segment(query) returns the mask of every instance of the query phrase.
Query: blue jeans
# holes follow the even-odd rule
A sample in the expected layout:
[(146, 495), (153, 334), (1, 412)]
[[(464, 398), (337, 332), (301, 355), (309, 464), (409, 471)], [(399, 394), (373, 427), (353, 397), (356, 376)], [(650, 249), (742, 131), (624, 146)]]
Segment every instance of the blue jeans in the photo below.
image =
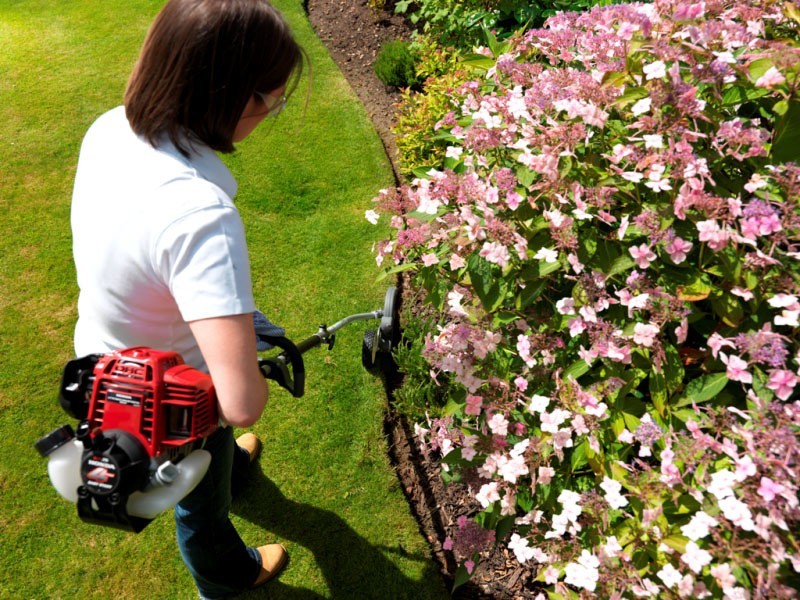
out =
[(192, 575), (202, 598), (211, 600), (227, 597), (247, 589), (256, 580), (261, 568), (261, 558), (256, 550), (245, 545), (228, 518), (231, 502), (231, 476), (234, 459), (234, 441), (231, 427), (225, 427), (217, 430), (208, 438), (204, 447), (213, 456), (207, 473), (195, 489), (174, 507), (178, 545), (184, 562)]

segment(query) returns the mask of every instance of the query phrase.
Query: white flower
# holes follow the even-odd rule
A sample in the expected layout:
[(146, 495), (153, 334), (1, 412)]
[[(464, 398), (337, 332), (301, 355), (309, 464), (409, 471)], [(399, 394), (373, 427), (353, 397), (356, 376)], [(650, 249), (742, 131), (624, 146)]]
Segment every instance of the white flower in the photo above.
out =
[(715, 496), (719, 500), (724, 498), (733, 494), (732, 488), (736, 483), (736, 477), (734, 473), (729, 470), (725, 469), (720, 471), (716, 472), (711, 475), (711, 481), (707, 489), (707, 491)]
[(496, 501), (500, 500), (500, 497), (498, 489), (499, 485), (497, 482), (489, 482), (491, 483), (484, 484), (476, 495), (475, 498), (479, 501), (483, 508), (487, 508), (491, 504)]
[(585, 589), (591, 592), (595, 590), (599, 575), (598, 569), (599, 565), (599, 560), (586, 550), (583, 550), (581, 556), (576, 563), (569, 563), (565, 569), (565, 583)]
[(533, 395), (530, 403), (528, 407), (529, 412), (534, 413), (543, 413), (546, 409), (550, 402), (550, 398), (544, 396), (538, 395)]
[(458, 146), (447, 146), (445, 155), (447, 158), (458, 159), (460, 158), (463, 152), (463, 148)]
[(562, 423), (571, 416), (571, 412), (557, 408), (550, 413), (542, 412), (540, 417), (541, 425), (542, 432), (557, 433)]
[(533, 258), (539, 260), (543, 260), (548, 263), (552, 263), (557, 261), (558, 257), (557, 251), (547, 248), (543, 247), (537, 251)]
[(559, 300), (556, 304), (556, 308), (559, 313), (563, 315), (575, 315), (575, 303), (574, 299), (570, 297), (566, 297)]
[(517, 559), (520, 563), (524, 563), (534, 557), (534, 549), (528, 546), (528, 540), (519, 536), (518, 534), (514, 533), (511, 537), (511, 539), (508, 544), (509, 549), (513, 551)]
[(798, 304), (798, 299), (796, 296), (783, 293), (779, 293), (774, 296), (768, 300), (768, 304), (775, 308), (795, 308)]
[(646, 134), (642, 136), (645, 142), (645, 148), (653, 148), (657, 149), (663, 147), (663, 136), (659, 134)]
[(652, 347), (655, 338), (659, 332), (659, 328), (651, 323), (643, 324), (645, 323), (636, 323), (634, 330), (633, 341), (637, 344), (647, 347)]
[(682, 577), (681, 573), (670, 563), (666, 563), (657, 573), (657, 575), (669, 589), (676, 585), (681, 581)]
[(622, 178), (634, 183), (638, 183), (642, 181), (644, 175), (640, 173), (631, 171), (621, 173)]
[(628, 503), (627, 499), (621, 495), (622, 485), (618, 482), (605, 476), (600, 486), (605, 491), (605, 499), (611, 507), (617, 509), (626, 506)]
[(603, 546), (604, 551), (608, 557), (616, 557), (623, 549), (615, 536), (610, 536), (606, 541), (606, 542)]
[(702, 571), (703, 567), (710, 563), (712, 559), (711, 555), (706, 551), (702, 549), (693, 541), (688, 541), (685, 552), (681, 557), (681, 561), (687, 564), (688, 567), (698, 574)]
[(467, 315), (467, 313), (461, 304), (461, 300), (464, 298), (464, 294), (461, 293), (454, 289), (449, 292), (447, 298), (447, 302), (451, 313), (463, 315)]
[(734, 496), (730, 495), (719, 500), (719, 506), (726, 518), (741, 528), (746, 531), (754, 531), (755, 525), (749, 507)]
[(695, 514), (689, 522), (681, 527), (681, 532), (692, 541), (696, 541), (705, 537), (709, 534), (710, 528), (717, 525), (718, 521), (704, 512), (700, 511)]
[(661, 78), (666, 76), (666, 64), (662, 61), (656, 61), (643, 67), (643, 71), (646, 76), (646, 80), (657, 79)]
[(774, 318), (774, 322), (776, 326), (786, 325), (790, 327), (796, 327), (800, 326), (800, 311), (796, 310), (784, 310), (781, 315)]
[(724, 600), (750, 600), (750, 594), (745, 588), (739, 587), (727, 587), (723, 588)]
[(372, 210), (369, 210), (365, 211), (365, 217), (367, 221), (374, 225), (378, 223), (379, 217), (380, 216), (376, 211)]
[(639, 116), (646, 113), (650, 111), (651, 107), (651, 100), (648, 96), (648, 98), (644, 98), (638, 101), (633, 105), (631, 109), (634, 116)]
[(718, 61), (729, 64), (734, 64), (737, 62), (736, 59), (730, 51), (726, 50), (721, 52), (713, 52), (713, 53)]

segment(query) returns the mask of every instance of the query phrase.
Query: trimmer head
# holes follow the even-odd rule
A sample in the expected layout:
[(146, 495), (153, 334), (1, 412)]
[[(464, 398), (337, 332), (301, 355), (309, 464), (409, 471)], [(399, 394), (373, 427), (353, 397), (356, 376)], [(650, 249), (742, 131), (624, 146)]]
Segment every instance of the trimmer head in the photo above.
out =
[(381, 322), (379, 328), (365, 331), (362, 346), (362, 364), (369, 373), (378, 376), (388, 377), (396, 372), (397, 366), (391, 353), (398, 345), (401, 338), (400, 332), (399, 315), (400, 298), (397, 287), (389, 287), (385, 295), (383, 310), (381, 312)]

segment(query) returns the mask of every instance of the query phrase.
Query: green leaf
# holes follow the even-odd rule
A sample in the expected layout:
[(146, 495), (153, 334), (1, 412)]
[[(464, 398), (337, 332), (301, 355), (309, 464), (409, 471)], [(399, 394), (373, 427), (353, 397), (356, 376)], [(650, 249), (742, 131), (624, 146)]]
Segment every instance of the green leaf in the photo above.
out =
[(378, 275), (376, 281), (379, 282), (386, 278), (387, 276), (401, 272), (416, 269), (418, 265), (414, 263), (403, 263), (394, 266)]
[(664, 343), (663, 347), (666, 358), (663, 367), (666, 387), (669, 394), (676, 392), (682, 384), (685, 372), (678, 350), (674, 345), (668, 343)]
[(470, 580), (471, 576), (464, 565), (460, 565), (457, 569), (454, 578), (453, 586), (453, 590), (454, 590), (466, 583)]
[(588, 446), (588, 441), (584, 441), (574, 448), (572, 452), (570, 461), (571, 465), (571, 470), (573, 473), (587, 463), (586, 451)]
[(405, 14), (408, 9), (411, 3), (411, 0), (398, 0), (395, 4), (394, 9), (396, 14)]
[(628, 81), (628, 74), (624, 72), (606, 72), (603, 77), (602, 82), (603, 86), (624, 86)]
[(793, 162), (800, 163), (800, 102), (794, 101), (789, 106), (786, 112), (776, 126), (776, 131), (772, 147), (771, 157), (774, 163)]
[(723, 105), (728, 106), (735, 106), (761, 97), (770, 93), (770, 91), (764, 88), (760, 88), (737, 86), (726, 89), (723, 95)]
[(414, 168), (412, 171), (415, 177), (422, 179), (430, 179), (430, 170), (435, 167), (428, 165), (425, 165)]
[(538, 176), (538, 174), (530, 168), (524, 165), (521, 165), (516, 168), (515, 173), (517, 179), (521, 185), (525, 188), (529, 188), (531, 186)]
[(611, 421), (612, 429), (616, 437), (617, 437), (624, 431), (626, 427), (624, 418), (621, 412), (616, 412), (613, 416)]
[(659, 415), (663, 417), (665, 416), (665, 410), (668, 396), (667, 395), (666, 384), (664, 375), (660, 373), (651, 372), (649, 378), (649, 388), (651, 399)]
[(564, 379), (568, 379), (571, 377), (578, 379), (585, 374), (590, 370), (590, 366), (583, 359), (579, 359), (573, 363), (565, 370), (564, 375)]
[(623, 108), (639, 100), (648, 96), (648, 90), (643, 87), (633, 87), (626, 89), (626, 92), (617, 97), (611, 105)]
[(452, 398), (449, 398), (445, 407), (443, 411), (444, 416), (453, 416), (461, 413), (464, 407), (464, 403), (456, 401)]
[(700, 510), (702, 505), (689, 494), (683, 494), (677, 498), (677, 502), (673, 502), (672, 500), (667, 500), (664, 504), (664, 511), (665, 515), (680, 516), (688, 514), (693, 514)]
[(467, 269), (469, 273), (472, 286), (475, 292), (478, 296), (487, 312), (493, 312), (501, 305), (505, 297), (506, 288), (505, 280), (498, 274), (496, 274), (493, 266), (482, 258), (477, 256), (472, 256), (469, 260)]
[(496, 61), (492, 58), (487, 56), (475, 53), (476, 54), (468, 54), (459, 61), (467, 66), (484, 69), (488, 69), (494, 66)]
[(720, 372), (702, 376), (692, 380), (688, 383), (681, 398), (674, 405), (676, 408), (694, 403), (701, 403), (712, 399), (718, 395), (725, 387), (729, 381), (725, 373)]
[(561, 269), (562, 265), (558, 260), (552, 262), (538, 261), (538, 263), (535, 263), (531, 266), (538, 270), (538, 277), (544, 277), (551, 273)]
[(424, 212), (416, 211), (412, 211), (404, 215), (408, 218), (411, 218), (421, 222), (429, 222), (433, 220), (443, 213), (445, 209), (441, 208), (437, 212), (432, 214)]
[(516, 517), (513, 515), (507, 516), (499, 521), (495, 527), (496, 537), (497, 540), (502, 540), (509, 536), (514, 527)]
[(764, 372), (758, 367), (754, 367), (752, 371), (753, 375), (752, 387), (757, 397), (764, 401), (768, 402), (772, 400), (775, 392), (767, 387), (768, 378)]
[(626, 255), (621, 255), (616, 258), (611, 265), (607, 273), (610, 276), (612, 276), (630, 269), (636, 264), (632, 256)]
[(796, 22), (796, 23), (800, 24), (800, 10), (790, 2), (784, 2), (784, 8), (786, 12), (786, 15)]
[(721, 291), (712, 295), (711, 301), (711, 305), (714, 311), (722, 320), (727, 326), (735, 327), (740, 324), (744, 316), (744, 311), (740, 302), (734, 295), (728, 292)]
[(678, 297), (681, 300), (690, 302), (694, 302), (702, 300), (706, 298), (710, 295), (712, 288), (707, 278), (704, 274), (698, 274), (694, 280), (688, 285), (677, 287)]
[(518, 310), (524, 310), (530, 306), (541, 294), (547, 286), (547, 281), (543, 279), (540, 279), (527, 285), (516, 297), (516, 306)]
[(622, 411), (622, 416), (625, 424), (628, 430), (632, 432), (636, 430), (639, 426), (641, 424), (641, 420), (636, 416), (630, 413)]
[(682, 536), (678, 535), (671, 535), (662, 539), (662, 542), (674, 550), (681, 554), (685, 553), (688, 539)]

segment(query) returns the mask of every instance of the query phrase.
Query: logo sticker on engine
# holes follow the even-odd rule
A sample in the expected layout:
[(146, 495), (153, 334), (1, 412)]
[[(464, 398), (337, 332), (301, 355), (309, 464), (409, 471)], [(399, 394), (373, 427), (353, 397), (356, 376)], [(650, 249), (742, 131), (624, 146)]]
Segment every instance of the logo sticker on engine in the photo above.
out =
[(109, 390), (107, 393), (107, 401), (137, 408), (140, 407), (142, 400), (141, 396), (136, 396), (126, 393)]
[(97, 490), (99, 493), (101, 490), (110, 491), (115, 487), (117, 474), (117, 465), (115, 464), (106, 457), (95, 455), (84, 461), (83, 472), (83, 478), (86, 485)]

